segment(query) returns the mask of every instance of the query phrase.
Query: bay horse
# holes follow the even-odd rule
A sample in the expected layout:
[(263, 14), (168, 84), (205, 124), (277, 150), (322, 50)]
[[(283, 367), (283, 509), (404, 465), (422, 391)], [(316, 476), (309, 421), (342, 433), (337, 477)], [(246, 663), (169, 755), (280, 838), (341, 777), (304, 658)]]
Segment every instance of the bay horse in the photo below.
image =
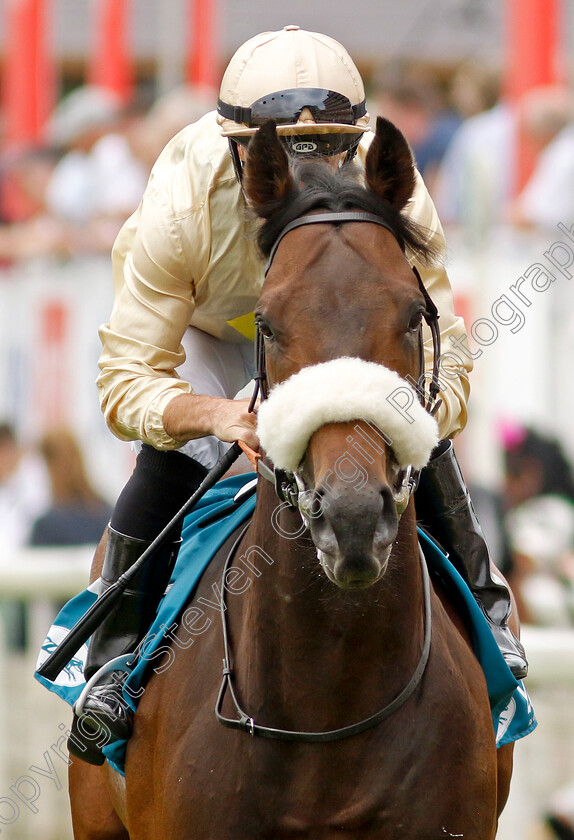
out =
[[(283, 481), (283, 502), (271, 482), (260, 476), (254, 515), (242, 533), (227, 541), (204, 573), (194, 597), (204, 603), (227, 599), (222, 619), (188, 646), (180, 629), (171, 667), (151, 677), (140, 702), (127, 752), (125, 782), (115, 771), (74, 761), (70, 769), (70, 794), (76, 840), (368, 840), (438, 840), (445, 837), (492, 840), (508, 794), (512, 767), (512, 744), (496, 749), (485, 679), (457, 605), (436, 581), (429, 582), (420, 560), (413, 500), (405, 497), (405, 464), (423, 466), (436, 440), (435, 420), (421, 407), (412, 429), (393, 418), (388, 389), (421, 373), (421, 321), (430, 304), (406, 256), (430, 260), (424, 234), (401, 214), (414, 189), (416, 174), (408, 145), (394, 125), (380, 118), (366, 161), (365, 182), (321, 163), (291, 164), (270, 123), (262, 127), (250, 143), (243, 185), (251, 205), (263, 221), (258, 239), (264, 255), (272, 257), (257, 308), (263, 388), (259, 417), (264, 462), (295, 472), (295, 482)], [(237, 579), (238, 558), (249, 558), (253, 575)], [(379, 385), (387, 407), (377, 407)]]

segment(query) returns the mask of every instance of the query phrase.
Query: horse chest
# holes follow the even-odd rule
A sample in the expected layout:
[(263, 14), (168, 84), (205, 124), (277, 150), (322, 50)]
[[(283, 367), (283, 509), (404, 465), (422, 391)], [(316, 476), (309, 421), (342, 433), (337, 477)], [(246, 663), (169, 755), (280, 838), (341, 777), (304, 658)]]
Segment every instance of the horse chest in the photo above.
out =
[(493, 781), (486, 773), (477, 773), (476, 759), (457, 738), (448, 754), (433, 734), (423, 757), (420, 746), (424, 728), (418, 722), (418, 714), (407, 713), (385, 730), (342, 743), (298, 745), (265, 741), (215, 728), (194, 746), (193, 761), (179, 762), (184, 772), (168, 781), (166, 796), (170, 801), (159, 835), (166, 840), (207, 840), (214, 824), (218, 825), (217, 840), (304, 840), (333, 840), (346, 837), (361, 840), (433, 840), (444, 837), (464, 837), (468, 840), (490, 840), (493, 836), (492, 817), (488, 817)]
[[(422, 692), (380, 726), (358, 736), (327, 744), (294, 744), (263, 739), (222, 728), (213, 717), (213, 690), (206, 691), (206, 682), (217, 684), (219, 635), (214, 629), (194, 649), (193, 673), (203, 673), (204, 679), (186, 685), (183, 667), (169, 692), (154, 700), (154, 685), (146, 693), (144, 706), (162, 710), (162, 724), (150, 777), (163, 779), (162, 807), (148, 787), (150, 823), (161, 813), (162, 824), (149, 833), (134, 834), (134, 840), (148, 840), (160, 836), (166, 840), (211, 840), (213, 825), (217, 825), (217, 840), (329, 840), (348, 837), (358, 840), (434, 840), (448, 836), (479, 840), (490, 840), (494, 836), (492, 822), (495, 799), (496, 772), (493, 746), (483, 748), (485, 726), (492, 728), (487, 713), (477, 718), (471, 715), (474, 700), (470, 688), (483, 678), (472, 658), (454, 675), (451, 666), (467, 644), (459, 640), (460, 650), (431, 655)], [(268, 690), (256, 693), (265, 708), (260, 709), (252, 697), (245, 697), (246, 705), (257, 719), (275, 725), (279, 719), (277, 707), (267, 708)], [(174, 746), (168, 753), (162, 747), (169, 738)], [(181, 709), (197, 710), (186, 720)]]

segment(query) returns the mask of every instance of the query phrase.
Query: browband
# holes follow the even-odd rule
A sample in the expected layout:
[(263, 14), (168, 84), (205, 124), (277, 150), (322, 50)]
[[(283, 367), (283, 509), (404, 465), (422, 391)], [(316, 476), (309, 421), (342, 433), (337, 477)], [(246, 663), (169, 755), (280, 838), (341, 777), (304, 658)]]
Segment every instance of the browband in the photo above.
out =
[(348, 222), (368, 222), (377, 224), (385, 228), (396, 237), (395, 231), (383, 219), (376, 215), (367, 212), (351, 211), (343, 211), (339, 212), (310, 214), (301, 216), (287, 224), (280, 233), (274, 243), (265, 266), (265, 277), (269, 270), (277, 249), (284, 236), (292, 230), (298, 227), (310, 224), (323, 223), (340, 224)]

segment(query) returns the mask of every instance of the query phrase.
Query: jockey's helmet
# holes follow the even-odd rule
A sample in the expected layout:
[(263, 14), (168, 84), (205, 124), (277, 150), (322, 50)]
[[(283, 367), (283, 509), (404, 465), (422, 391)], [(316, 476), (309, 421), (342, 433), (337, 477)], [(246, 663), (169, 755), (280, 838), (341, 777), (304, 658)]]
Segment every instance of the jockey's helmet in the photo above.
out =
[(235, 144), (247, 145), (250, 138), (262, 124), (271, 119), (275, 121), (278, 135), (290, 154), (297, 157), (326, 157), (347, 152), (347, 159), (353, 156), (363, 133), (368, 129), (369, 122), (362, 79), (354, 63), (343, 46), (330, 37), (291, 25), (281, 30), (259, 34), (242, 45), (233, 56), (223, 76), (218, 102), (218, 121), (222, 128), (222, 135), (228, 137)]

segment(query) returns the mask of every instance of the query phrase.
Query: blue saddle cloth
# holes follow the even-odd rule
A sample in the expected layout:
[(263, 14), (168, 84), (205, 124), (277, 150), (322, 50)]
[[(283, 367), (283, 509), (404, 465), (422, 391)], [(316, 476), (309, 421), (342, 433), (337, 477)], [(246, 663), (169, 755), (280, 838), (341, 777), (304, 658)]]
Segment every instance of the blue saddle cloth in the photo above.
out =
[[(211, 524), (200, 528), (202, 521), (227, 509), (236, 493), (255, 476), (250, 473), (221, 481), (207, 493), (184, 522), (183, 541), (169, 587), (144, 642), (140, 647), (142, 655), (128, 678), (124, 695), (128, 704), (135, 710), (134, 698), (143, 694), (149, 663), (161, 654), (166, 631), (173, 627), (211, 558), (235, 529), (250, 517), (255, 506), (255, 496), (249, 497), (242, 505)], [(419, 530), (419, 537), (431, 573), (437, 574), (463, 599), (468, 614), (475, 653), (485, 673), (490, 701), (497, 747), (528, 735), (536, 726), (534, 712), (524, 685), (515, 679), (504, 661), (481, 610), (463, 580), (442, 552), (423, 532)], [(38, 668), (95, 600), (98, 594), (89, 587), (66, 604), (56, 618), (41, 649), (37, 666)], [(53, 683), (36, 673), (36, 679), (71, 705), (76, 702), (85, 685), (83, 670), (88, 648), (84, 645)], [(109, 743), (104, 749), (107, 760), (122, 774), (124, 770), (126, 741)]]

